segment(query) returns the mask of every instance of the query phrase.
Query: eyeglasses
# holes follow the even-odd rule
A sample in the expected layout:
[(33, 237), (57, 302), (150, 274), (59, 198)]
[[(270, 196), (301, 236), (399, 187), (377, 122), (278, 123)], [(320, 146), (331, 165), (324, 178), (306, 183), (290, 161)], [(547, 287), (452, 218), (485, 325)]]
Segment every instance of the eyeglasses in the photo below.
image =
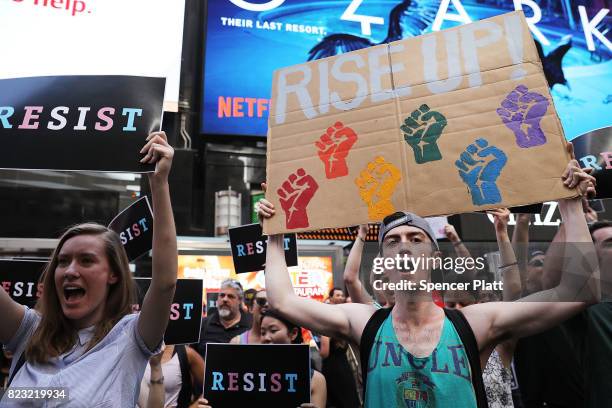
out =
[(543, 260), (539, 259), (536, 259), (529, 262), (528, 265), (536, 267), (542, 267), (544, 263), (543, 264)]
[(257, 304), (261, 307), (263, 307), (267, 305), (267, 298), (261, 297), (256, 297), (255, 300)]

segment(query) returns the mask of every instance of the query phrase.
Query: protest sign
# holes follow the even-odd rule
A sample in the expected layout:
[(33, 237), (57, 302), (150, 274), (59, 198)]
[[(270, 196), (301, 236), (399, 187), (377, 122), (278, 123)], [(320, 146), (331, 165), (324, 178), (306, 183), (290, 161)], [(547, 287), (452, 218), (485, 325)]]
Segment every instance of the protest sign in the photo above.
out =
[(149, 132), (160, 130), (165, 78), (121, 76), (50, 76), (7, 79), (0, 80), (0, 139), (5, 153), (0, 158), (0, 168), (19, 169), (86, 170), (140, 172), (153, 171), (154, 165), (143, 165), (139, 161), (143, 156), (139, 153)]
[(445, 226), (449, 223), (447, 217), (427, 217), (426, 220), (434, 232), (436, 239), (443, 239), (447, 238), (445, 232)]
[(42, 283), (39, 284), (40, 277), (47, 263), (46, 261), (4, 259), (0, 261), (0, 284), (13, 300), (23, 305), (33, 308), (41, 294), (42, 288)]
[(211, 313), (211, 309), (215, 309), (216, 308), (216, 304), (218, 297), (219, 293), (217, 292), (211, 292), (207, 291), (206, 296), (206, 313), (207, 315)]
[[(202, 314), (203, 279), (178, 279), (174, 296), (170, 309), (170, 315), (168, 324), (164, 338), (165, 344), (190, 344), (199, 342)], [(151, 278), (135, 278), (138, 290), (138, 304), (141, 308), (146, 293), (151, 283)]]
[[(230, 242), (234, 267), (236, 274), (263, 270), (265, 266), (267, 242), (267, 237), (262, 236), (262, 227), (257, 223), (229, 229)], [(298, 265), (297, 243), (295, 234), (291, 234), (284, 237), (285, 260), (288, 266), (294, 266)]]
[(128, 257), (130, 262), (152, 249), (153, 233), (153, 214), (147, 196), (143, 196), (121, 212), (111, 221), (108, 228), (118, 233)]
[(408, 210), (423, 216), (435, 216), (544, 202), (577, 195), (564, 187), (561, 177), (569, 159), (561, 126), (552, 101), (537, 50), (522, 12), (513, 12), (462, 26), (352, 52), (278, 70), (274, 74), (267, 157), (267, 199), (275, 205), (279, 214), (264, 222), (265, 234), (311, 230), (327, 227), (340, 227), (376, 221), (397, 210)]
[(593, 169), (592, 174), (596, 180), (596, 184), (597, 198), (612, 198), (612, 127), (608, 127), (584, 134), (572, 140), (575, 155), (581, 166)]
[(594, 211), (598, 213), (603, 213), (606, 211), (605, 206), (602, 199), (595, 199), (591, 200), (588, 200), (588, 204), (590, 208)]
[(204, 394), (212, 407), (219, 408), (230, 408), (247, 406), (258, 407), (298, 407), (303, 403), (310, 401), (310, 361), (308, 345), (244, 345), (208, 343), (206, 351), (204, 386)]

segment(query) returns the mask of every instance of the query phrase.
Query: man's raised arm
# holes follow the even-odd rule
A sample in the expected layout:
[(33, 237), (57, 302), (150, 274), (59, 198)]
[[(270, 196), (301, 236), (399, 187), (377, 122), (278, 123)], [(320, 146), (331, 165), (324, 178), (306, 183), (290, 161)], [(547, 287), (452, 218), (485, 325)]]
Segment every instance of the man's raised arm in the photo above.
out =
[(367, 321), (374, 310), (372, 306), (359, 304), (329, 305), (310, 299), (300, 297), (295, 294), (291, 282), (285, 260), (283, 242), (283, 235), (273, 235), (268, 238), (265, 274), (265, 281), (268, 299), (272, 308), (286, 318), (294, 323), (319, 333), (332, 337), (341, 337), (358, 342)]
[(359, 278), (359, 274), (365, 242), (368, 230), (368, 224), (360, 225), (357, 236), (348, 257), (343, 275), (343, 279), (349, 295), (354, 303), (372, 304), (373, 300), (372, 297), (368, 294)]
[[(530, 295), (515, 302), (498, 302), (469, 306), (463, 310), (474, 331), (481, 349), (509, 338), (519, 338), (541, 332), (562, 322), (599, 300), (599, 269), (595, 251), (582, 210), (581, 198), (560, 200), (559, 207), (564, 222), (567, 242), (572, 244), (573, 252), (569, 254), (570, 266), (562, 276), (560, 283), (557, 287)], [(569, 188), (578, 187), (580, 194), (586, 194), (586, 188), (593, 178), (570, 163), (563, 178)]]

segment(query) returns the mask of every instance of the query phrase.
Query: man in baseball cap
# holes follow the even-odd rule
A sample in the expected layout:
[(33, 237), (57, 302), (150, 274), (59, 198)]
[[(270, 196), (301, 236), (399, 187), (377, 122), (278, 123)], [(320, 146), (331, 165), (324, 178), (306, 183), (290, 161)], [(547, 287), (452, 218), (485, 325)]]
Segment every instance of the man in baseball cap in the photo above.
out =
[(403, 225), (413, 226), (419, 228), (425, 232), (434, 245), (437, 251), (439, 247), (433, 231), (430, 225), (424, 218), (412, 213), (403, 211), (399, 211), (385, 217), (380, 225), (378, 241), (379, 243), (379, 249), (381, 246), (386, 234), (394, 228)]
[[(366, 408), (381, 408), (429, 405), (439, 407), (453, 406), (486, 408), (488, 404), (482, 382), (481, 363), (487, 360), (497, 344), (510, 338), (527, 336), (541, 332), (578, 313), (586, 308), (588, 302), (494, 302), (471, 305), (456, 313), (439, 308), (429, 296), (416, 299), (414, 291), (396, 287), (401, 280), (413, 283), (419, 279), (428, 280), (428, 268), (422, 266), (409, 274), (399, 268), (391, 268), (388, 272), (390, 284), (394, 284), (395, 304), (393, 308), (377, 309), (374, 305), (356, 303), (332, 305), (301, 297), (294, 292), (285, 259), (283, 234), (269, 236), (266, 257), (265, 283), (271, 308), (294, 323), (328, 336), (344, 338), (360, 346), (364, 383)], [(379, 247), (382, 257), (387, 258), (405, 254), (414, 257), (435, 257), (438, 249), (433, 232), (425, 220), (411, 213), (399, 212), (386, 217), (380, 226)], [(583, 215), (581, 199), (560, 200), (559, 208), (566, 225), (566, 240), (593, 246)], [(592, 178), (571, 161), (561, 178), (567, 187), (582, 193)], [(274, 207), (268, 200), (260, 200), (257, 213), (265, 219), (275, 215)], [(552, 299), (558, 298), (555, 290), (551, 290)]]

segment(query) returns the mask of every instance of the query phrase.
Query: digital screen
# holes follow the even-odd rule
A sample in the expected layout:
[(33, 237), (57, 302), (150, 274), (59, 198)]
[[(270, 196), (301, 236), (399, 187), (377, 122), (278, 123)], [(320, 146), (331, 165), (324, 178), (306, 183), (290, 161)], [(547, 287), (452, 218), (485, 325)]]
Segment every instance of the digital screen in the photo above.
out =
[[(293, 0), (217, 0), (208, 2), (205, 49), (204, 88), (201, 121), (201, 133), (266, 136), (273, 70), (340, 53), (391, 40), (401, 39), (513, 11), (513, 1), (508, 1), (501, 5), (497, 2), (484, 0), (426, 0), (398, 1), (369, 0), (323, 1)], [(533, 34), (541, 45), (543, 63), (549, 82), (553, 82), (552, 95), (568, 141), (589, 131), (611, 125), (612, 112), (612, 48), (609, 10), (603, 8), (605, 2), (595, 1), (584, 7), (584, 2), (555, 0), (541, 6), (531, 1), (524, 1), (522, 6)]]
[[(239, 274), (235, 273), (232, 256), (218, 255), (179, 255), (178, 278), (204, 279), (204, 300), (208, 294), (219, 292), (221, 283), (226, 279), (236, 279), (241, 283), (244, 289), (265, 289), (265, 276), (263, 271)], [(288, 268), (294, 290), (297, 295), (321, 301), (325, 299), (333, 285), (333, 261), (331, 256), (298, 256), (298, 266)]]

